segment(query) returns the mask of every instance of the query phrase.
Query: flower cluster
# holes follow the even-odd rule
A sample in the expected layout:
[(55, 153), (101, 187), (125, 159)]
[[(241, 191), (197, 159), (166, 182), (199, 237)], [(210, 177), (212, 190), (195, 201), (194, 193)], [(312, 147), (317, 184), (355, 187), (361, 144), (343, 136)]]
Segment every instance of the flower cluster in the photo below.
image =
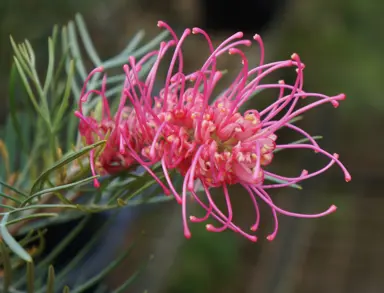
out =
[[(111, 115), (105, 92), (106, 88), (106, 76), (100, 90), (87, 89), (88, 80), (97, 72), (102, 72), (104, 68), (97, 68), (91, 72), (81, 93), (79, 109), (76, 113), (80, 120), (79, 130), (88, 145), (102, 139), (107, 139), (106, 147), (94, 163), (94, 152), (90, 156), (91, 169), (95, 175), (97, 167), (103, 172), (113, 173), (137, 164), (143, 166), (164, 189), (165, 194), (172, 194), (182, 206), (182, 211), (185, 237), (191, 236), (188, 226), (188, 219), (193, 222), (202, 222), (211, 217), (219, 222), (221, 226), (205, 225), (208, 231), (219, 232), (229, 228), (253, 241), (257, 241), (257, 237), (234, 224), (228, 185), (241, 184), (249, 195), (256, 212), (256, 219), (250, 230), (257, 231), (259, 223), (259, 212), (258, 201), (263, 201), (271, 208), (275, 224), (274, 230), (266, 239), (271, 240), (275, 238), (278, 228), (277, 214), (306, 218), (321, 217), (337, 210), (334, 205), (324, 212), (317, 214), (300, 214), (287, 211), (275, 205), (266, 190), (288, 186), (320, 174), (336, 163), (343, 170), (346, 182), (351, 180), (351, 176), (339, 160), (338, 155), (328, 153), (306, 132), (292, 123), (292, 119), (313, 108), (330, 102), (335, 108), (346, 98), (344, 94), (330, 96), (303, 91), (303, 75), (304, 65), (296, 53), (288, 60), (264, 64), (264, 45), (259, 35), (254, 36), (254, 41), (259, 44), (261, 52), (258, 66), (251, 68), (241, 46), (251, 46), (252, 41), (244, 39), (241, 32), (234, 34), (215, 48), (208, 34), (199, 28), (186, 29), (180, 39), (166, 23), (160, 21), (157, 25), (171, 32), (172, 40), (161, 43), (159, 49), (150, 53), (138, 60), (131, 56), (123, 68), (126, 75), (119, 106), (114, 116)], [(311, 173), (305, 170), (297, 177), (286, 177), (270, 172), (266, 168), (273, 160), (274, 151), (281, 149), (310, 149), (329, 158), (329, 163), (321, 169)], [(182, 47), (185, 40), (191, 33), (202, 35), (208, 43), (210, 55), (201, 68), (191, 73), (184, 73)], [(219, 95), (214, 97), (213, 93), (223, 73), (217, 69), (217, 58), (228, 52), (241, 58), (243, 67), (231, 84)], [(278, 94), (275, 100), (263, 110), (248, 110), (242, 113), (239, 108), (257, 92), (266, 89), (275, 89)], [(263, 83), (264, 78), (281, 68), (295, 68), (297, 78), (292, 86), (281, 81), (275, 83)], [(85, 115), (81, 107), (92, 93), (101, 96), (103, 109), (100, 119)], [(153, 90), (160, 62), (171, 49), (173, 54), (162, 90), (155, 94)], [(278, 144), (276, 132), (285, 126), (305, 137), (306, 143)], [(194, 198), (207, 213), (201, 218), (187, 215), (187, 196)], [(222, 188), (227, 204), (226, 213), (219, 209), (209, 191), (218, 187)], [(170, 177), (170, 170), (175, 170), (184, 176), (182, 191), (176, 190)], [(160, 162), (167, 183), (162, 182), (150, 168)], [(142, 66), (154, 59), (154, 64), (144, 79), (139, 77)], [(207, 200), (201, 200), (196, 192), (196, 186), (199, 182), (203, 186)], [(298, 106), (300, 100), (312, 98), (312, 102), (305, 106)], [(266, 177), (282, 183), (266, 183)]]

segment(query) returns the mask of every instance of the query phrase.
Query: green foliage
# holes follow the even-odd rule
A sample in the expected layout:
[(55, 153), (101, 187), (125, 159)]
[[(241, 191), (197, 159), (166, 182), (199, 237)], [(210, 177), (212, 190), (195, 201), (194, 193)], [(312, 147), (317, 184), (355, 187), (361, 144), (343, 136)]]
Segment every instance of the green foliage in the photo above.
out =
[[(40, 260), (37, 265), (32, 262), (25, 263), (12, 259), (11, 251), (0, 241), (1, 259), (1, 263), (3, 267), (4, 278), (3, 279), (3, 292), (16, 292), (15, 290), (26, 290), (33, 293), (52, 292), (66, 292), (66, 288), (63, 283), (68, 273), (78, 266), (85, 256), (95, 244), (102, 239), (104, 234), (113, 222), (114, 218), (109, 219), (100, 229), (76, 255), (72, 260), (68, 262), (65, 266), (56, 272), (52, 263), (54, 263), (59, 254), (64, 252), (68, 246), (84, 229), (89, 221), (89, 217), (85, 216), (80, 222), (50, 253)], [(81, 293), (86, 291), (87, 289), (99, 286), (101, 281), (118, 266), (131, 252), (134, 246), (133, 243), (125, 252), (120, 255), (101, 271), (96, 275), (76, 288), (72, 288), (71, 292)], [(139, 268), (123, 285), (115, 291), (120, 293), (119, 289), (124, 288), (134, 280), (141, 272), (143, 268)], [(27, 245), (29, 241), (20, 241), (23, 245)], [(43, 235), (39, 234), (40, 243), (43, 240)], [(25, 236), (31, 238), (34, 231), (31, 231), (30, 235)]]
[[(77, 131), (77, 118), (72, 114), (77, 107), (81, 88), (90, 70), (86, 65), (90, 61), (93, 67), (103, 66), (107, 70), (115, 71), (127, 61), (129, 56), (141, 57), (155, 47), (166, 37), (166, 33), (161, 34), (148, 43), (141, 46), (145, 32), (138, 32), (122, 51), (113, 58), (103, 61), (98, 55), (81, 16), (77, 15), (75, 19), (62, 28), (55, 26), (51, 36), (48, 40), (48, 64), (43, 78), (36, 68), (38, 60), (32, 46), (28, 40), (18, 44), (11, 38), (11, 44), (14, 51), (13, 65), (10, 75), (9, 115), (5, 127), (0, 130), (0, 215), (1, 255), (3, 292), (83, 292), (93, 286), (98, 286), (103, 279), (129, 255), (129, 249), (92, 278), (74, 288), (64, 287), (65, 276), (79, 264), (95, 244), (102, 238), (111, 223), (109, 221), (97, 232), (65, 267), (58, 270), (54, 269), (55, 260), (84, 228), (91, 213), (117, 209), (123, 206), (162, 201), (169, 198), (150, 196), (161, 193), (159, 189), (152, 190), (147, 197), (146, 192), (155, 182), (151, 176), (143, 172), (135, 175), (130, 172), (99, 178), (102, 187), (95, 191), (90, 184), (96, 177), (90, 174), (88, 154), (93, 149), (98, 157), (106, 141), (101, 141), (89, 146), (83, 147)], [(44, 231), (54, 223), (83, 218), (80, 224), (69, 232), (49, 254), (35, 263), (35, 259), (44, 249)], [(115, 95), (121, 91), (124, 73), (121, 69), (119, 74), (112, 75), (106, 80), (109, 87), (107, 97), (114, 105)], [(83, 112), (97, 111), (99, 100), (94, 96), (91, 101), (85, 105)], [(101, 86), (101, 74), (95, 76), (89, 81), (88, 87)], [(123, 292), (136, 277), (140, 269), (124, 283), (116, 292)], [(141, 69), (141, 74), (148, 72), (151, 64)], [(31, 242), (39, 242), (39, 247), (30, 247)], [(160, 173), (158, 165), (153, 171)], [(134, 198), (141, 194), (140, 200)], [(86, 53), (84, 58), (80, 52)]]

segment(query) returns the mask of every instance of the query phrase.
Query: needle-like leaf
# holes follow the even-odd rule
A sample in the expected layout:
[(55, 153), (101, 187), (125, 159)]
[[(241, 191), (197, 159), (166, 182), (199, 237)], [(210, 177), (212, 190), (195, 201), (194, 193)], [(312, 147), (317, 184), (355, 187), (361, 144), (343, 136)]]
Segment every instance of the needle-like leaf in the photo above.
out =
[(8, 231), (7, 228), (7, 223), (9, 215), (8, 213), (3, 216), (3, 217), (0, 223), (0, 233), (4, 241), (13, 252), (19, 256), (19, 257), (27, 262), (32, 262), (32, 258), (31, 257), (28, 253), (13, 237)]

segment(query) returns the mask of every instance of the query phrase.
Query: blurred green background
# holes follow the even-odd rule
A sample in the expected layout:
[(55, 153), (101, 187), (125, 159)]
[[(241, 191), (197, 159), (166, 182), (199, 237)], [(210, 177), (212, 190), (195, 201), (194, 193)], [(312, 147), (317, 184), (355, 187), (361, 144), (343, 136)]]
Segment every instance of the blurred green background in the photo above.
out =
[[(329, 152), (337, 152), (352, 174), (353, 180), (347, 185), (337, 167), (323, 176), (304, 183), (304, 191), (282, 190), (272, 194), (278, 204), (292, 210), (309, 212), (325, 209), (331, 202), (339, 206), (338, 212), (332, 216), (315, 220), (298, 220), (280, 216), (280, 233), (273, 243), (263, 240), (271, 227), (272, 214), (267, 209), (262, 211), (262, 230), (258, 233), (259, 243), (250, 243), (231, 232), (217, 234), (207, 233), (202, 225), (192, 225), (193, 238), (187, 242), (183, 237), (179, 207), (172, 203), (161, 206), (153, 213), (137, 221), (133, 230), (127, 231), (127, 244), (141, 231), (146, 230), (139, 252), (107, 281), (113, 286), (126, 278), (128, 271), (133, 271), (145, 256), (152, 252), (156, 257), (130, 292), (142, 292), (147, 288), (149, 292), (180, 293), (314, 293), (319, 292), (384, 293), (384, 196), (382, 187), (384, 156), (380, 151), (384, 149), (384, 140), (381, 132), (384, 128), (384, 98), (382, 94), (384, 59), (384, 2), (379, 0), (364, 1), (352, 0), (291, 0), (283, 5), (274, 0), (277, 12), (261, 32), (267, 48), (267, 60), (284, 59), (297, 51), (305, 64), (305, 90), (330, 94), (347, 93), (347, 100), (336, 110), (329, 106), (309, 113), (301, 125), (313, 135), (325, 135), (321, 143)], [(204, 1), (187, 0), (173, 1), (108, 0), (57, 1), (45, 0), (0, 0), (0, 121), (4, 121), (7, 111), (8, 76), (11, 63), (10, 33), (16, 40), (29, 39), (35, 47), (41, 69), (46, 63), (46, 39), (54, 24), (63, 24), (72, 19), (77, 11), (83, 14), (101, 56), (107, 57), (119, 52), (133, 33), (144, 27), (149, 37), (158, 33), (156, 22), (161, 19), (169, 22), (179, 30), (187, 26), (199, 26), (204, 24)], [(278, 155), (282, 172), (292, 172), (317, 165), (316, 155), (294, 153), (290, 156)], [(245, 226), (252, 221), (253, 213), (243, 192), (235, 187), (232, 191), (237, 221)], [(204, 60), (206, 52), (200, 40), (195, 39), (185, 51), (187, 68), (194, 69)], [(223, 40), (230, 31), (215, 29), (213, 36), (216, 41)], [(238, 69), (238, 60), (223, 60), (228, 69)], [(247, 53), (255, 65), (259, 52), (254, 48)], [(234, 20), (242, 15), (232, 15)]]

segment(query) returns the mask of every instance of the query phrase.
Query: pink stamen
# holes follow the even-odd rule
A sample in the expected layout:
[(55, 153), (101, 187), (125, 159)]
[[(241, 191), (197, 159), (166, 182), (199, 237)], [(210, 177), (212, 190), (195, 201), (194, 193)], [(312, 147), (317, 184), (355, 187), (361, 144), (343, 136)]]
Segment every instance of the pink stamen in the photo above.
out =
[(205, 146), (203, 145), (201, 146), (200, 146), (195, 155), (192, 162), (190, 170), (190, 174), (188, 184), (188, 190), (190, 191), (194, 190), (194, 176), (198, 159), (199, 159), (200, 155), (203, 150)]
[(173, 195), (174, 195), (177, 202), (177, 203), (181, 204), (182, 202), (181, 196), (178, 193), (175, 189), (173, 184), (171, 180), (165, 163), (165, 159), (163, 158), (161, 162), (163, 171), (167, 182)]
[[(259, 67), (261, 67), (263, 65), (264, 61), (264, 55), (265, 53), (264, 44), (261, 37), (257, 34), (255, 34), (253, 38), (253, 39), (259, 43), (260, 51), (260, 56)], [(259, 69), (258, 74), (260, 75), (262, 73), (262, 69)]]
[[(231, 224), (230, 222), (229, 228), (236, 232), (240, 233), (241, 235), (254, 242), (258, 241), (257, 240), (257, 237), (253, 235), (247, 233), (237, 226), (232, 222)], [(226, 217), (216, 206), (212, 206), (215, 211), (216, 211), (218, 215), (216, 215), (213, 211), (211, 214), (216, 220), (223, 224), (223, 226), (226, 222), (227, 224)], [(199, 204), (201, 206), (206, 210), (208, 211), (209, 209), (197, 196), (193, 191), (192, 193)], [(207, 187), (203, 184), (208, 199), (212, 197), (211, 196)]]
[[(266, 240), (272, 241), (274, 240), (277, 234), (279, 226), (278, 223), (278, 219), (277, 214), (275, 209), (272, 209), (272, 212), (274, 220), (274, 228), (273, 232), (266, 237), (268, 239)], [(265, 192), (265, 196), (271, 201), (272, 201), (271, 197), (266, 193)]]
[(167, 122), (165, 121), (164, 121), (159, 128), (156, 133), (154, 137), (153, 142), (151, 146), (149, 154), (152, 160), (155, 160), (156, 156), (155, 149), (157, 142), (159, 138), (162, 133), (162, 131)]
[(103, 116), (102, 114), (103, 119), (109, 119), (110, 121), (111, 117), (110, 110), (109, 106), (108, 101), (105, 94), (106, 90), (107, 75), (105, 74), (103, 77), (102, 84), (102, 88), (101, 92), (103, 107)]
[(189, 180), (190, 172), (189, 170), (188, 170), (185, 176), (184, 183), (183, 181), (182, 200), (182, 215), (183, 219), (184, 235), (187, 239), (191, 238), (191, 234), (190, 230), (188, 226), (187, 217), (186, 203), (187, 191), (187, 181)]
[[(214, 52), (213, 44), (208, 34), (203, 30), (199, 28), (193, 28), (192, 31), (193, 34), (195, 34), (199, 33), (203, 35), (207, 41), (212, 58), (210, 60), (212, 65), (210, 73), (210, 78), (208, 84), (210, 88), (213, 87), (212, 83), (214, 79), (214, 75), (216, 70), (216, 57), (213, 55), (212, 55)], [(211, 93), (210, 91), (209, 96)]]
[[(95, 164), (94, 159), (95, 161), (94, 154), (95, 156), (95, 151), (93, 148), (90, 152), (90, 166), (92, 175), (94, 176), (98, 175), (96, 173), (95, 167)], [(98, 180), (96, 179), (98, 178), (94, 178), (93, 180), (95, 189), (100, 187), (100, 184)]]
[(256, 198), (250, 188), (247, 184), (242, 184), (243, 186), (247, 191), (250, 196), (251, 199), (254, 207), (255, 208), (256, 218), (254, 225), (251, 226), (251, 231), (256, 232), (259, 226), (260, 220), (260, 213), (258, 204)]
[(85, 118), (79, 111), (75, 111), (74, 113), (76, 117), (78, 117), (83, 122), (87, 124), (87, 126), (88, 126), (102, 139), (103, 139), (103, 135), (99, 132), (99, 129), (98, 129)]
[(125, 137), (124, 137), (126, 144), (130, 150), (130, 152), (131, 156), (135, 158), (142, 166), (154, 179), (162, 188), (164, 192), (165, 195), (170, 195), (170, 191), (169, 190), (158, 177), (148, 166), (144, 161), (142, 161), (135, 151), (133, 149), (129, 142), (127, 141)]
[(168, 88), (170, 83), (170, 80), (176, 59), (177, 54), (179, 58), (179, 73), (182, 73), (183, 65), (181, 50), (181, 46), (186, 37), (191, 33), (190, 29), (186, 29), (177, 44), (170, 65), (166, 79), (164, 91), (164, 96), (163, 111), (167, 111)]
[(284, 145), (276, 145), (276, 149), (286, 148), (287, 150), (288, 148), (292, 149), (297, 148), (295, 149), (303, 148), (312, 149), (316, 151), (317, 152), (321, 153), (334, 160), (339, 166), (342, 170), (344, 174), (345, 178), (345, 179), (348, 183), (351, 179), (351, 176), (345, 167), (337, 158), (339, 156), (336, 154), (337, 156), (333, 156), (329, 153), (318, 147), (312, 145), (306, 144), (294, 144), (288, 145), (290, 144), (286, 144)]
[[(226, 219), (225, 223), (222, 227), (218, 228), (210, 224), (206, 225), (207, 230), (211, 232), (221, 232), (227, 229), (232, 221), (233, 214), (232, 209), (230, 198), (227, 188), (226, 184), (223, 184), (223, 189), (225, 197), (227, 207), (228, 211), (228, 217), (226, 217)], [(209, 197), (210, 206), (214, 207), (215, 206), (216, 206), (213, 202), (212, 198), (209, 195), (208, 199)]]
[(100, 72), (104, 71), (104, 68), (101, 66), (92, 70), (91, 72), (86, 79), (85, 78), (84, 84), (81, 91), (79, 101), (79, 110), (81, 114), (82, 112), (82, 102), (83, 102), (81, 98), (85, 94), (87, 85), (91, 78), (96, 74)]
[(293, 217), (302, 218), (317, 218), (325, 216), (330, 214), (336, 211), (337, 207), (333, 205), (328, 209), (325, 211), (321, 213), (315, 214), (305, 214), (290, 212), (276, 206), (272, 201), (269, 196), (263, 189), (256, 187), (252, 186), (251, 189), (264, 201), (273, 209), (284, 215)]
[[(206, 71), (209, 65), (212, 60), (216, 60), (216, 57), (219, 56), (218, 52), (223, 51), (221, 52), (225, 52), (231, 47), (224, 47), (225, 46), (229, 43), (235, 39), (240, 39), (243, 37), (243, 33), (242, 32), (238, 32), (225, 40), (217, 47), (207, 59), (207, 60), (202, 67), (201, 71)], [(244, 40), (236, 42), (235, 42), (231, 45), (229, 45), (233, 47), (236, 46), (240, 44), (244, 44)]]
[(260, 145), (258, 141), (256, 141), (256, 147), (255, 145), (256, 151), (256, 157), (257, 155), (255, 167), (253, 175), (253, 179), (255, 180), (259, 177), (260, 169), (260, 161), (261, 156)]

